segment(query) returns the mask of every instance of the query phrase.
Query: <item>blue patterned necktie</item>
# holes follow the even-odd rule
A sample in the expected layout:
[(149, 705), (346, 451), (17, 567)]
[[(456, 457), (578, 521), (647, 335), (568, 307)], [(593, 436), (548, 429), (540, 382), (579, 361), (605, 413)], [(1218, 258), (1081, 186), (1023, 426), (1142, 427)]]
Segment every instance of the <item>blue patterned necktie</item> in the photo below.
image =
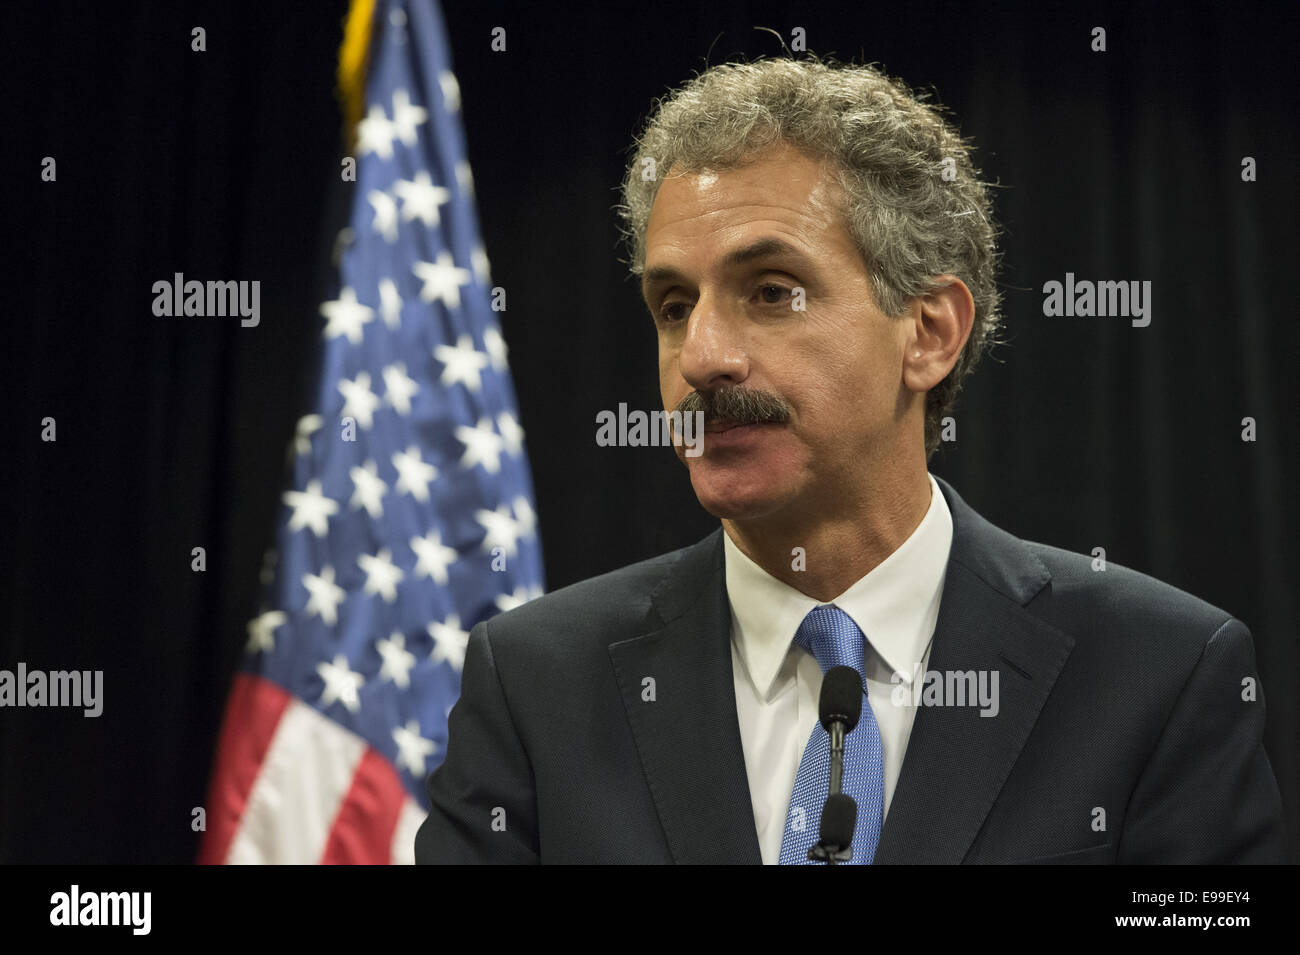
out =
[[(883, 757), (881, 735), (873, 713), (864, 692), (861, 717), (856, 727), (845, 736), (842, 790), (857, 802), (857, 822), (854, 832), (852, 865), (870, 864), (878, 845), (883, 817)], [(803, 753), (792, 794), (779, 858), (781, 864), (825, 864), (807, 858), (808, 849), (818, 842), (820, 819), (829, 786), (830, 734), (817, 722)], [(811, 609), (801, 624), (794, 640), (814, 655), (824, 674), (836, 665), (848, 666), (865, 675), (865, 638), (848, 614), (831, 604)]]

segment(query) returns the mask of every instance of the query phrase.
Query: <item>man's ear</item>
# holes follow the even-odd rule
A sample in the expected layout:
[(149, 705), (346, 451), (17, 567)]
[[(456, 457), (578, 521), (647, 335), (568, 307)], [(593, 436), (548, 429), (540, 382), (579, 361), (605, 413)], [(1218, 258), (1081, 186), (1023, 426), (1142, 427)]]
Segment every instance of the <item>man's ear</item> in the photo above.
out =
[(935, 277), (932, 291), (913, 300), (908, 314), (910, 319), (903, 357), (903, 382), (912, 392), (926, 392), (940, 383), (954, 367), (971, 333), (974, 315), (973, 297), (965, 283), (954, 275), (944, 274)]

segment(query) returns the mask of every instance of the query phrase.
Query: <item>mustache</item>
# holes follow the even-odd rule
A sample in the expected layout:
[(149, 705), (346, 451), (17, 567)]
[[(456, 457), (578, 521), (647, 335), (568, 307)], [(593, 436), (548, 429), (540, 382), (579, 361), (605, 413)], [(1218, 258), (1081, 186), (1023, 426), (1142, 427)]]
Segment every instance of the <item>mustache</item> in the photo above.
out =
[(790, 409), (787, 403), (779, 397), (764, 391), (741, 387), (731, 387), (707, 392), (693, 391), (681, 400), (675, 409), (684, 415), (703, 412), (706, 425), (718, 421), (734, 422), (738, 424), (786, 423), (789, 419)]

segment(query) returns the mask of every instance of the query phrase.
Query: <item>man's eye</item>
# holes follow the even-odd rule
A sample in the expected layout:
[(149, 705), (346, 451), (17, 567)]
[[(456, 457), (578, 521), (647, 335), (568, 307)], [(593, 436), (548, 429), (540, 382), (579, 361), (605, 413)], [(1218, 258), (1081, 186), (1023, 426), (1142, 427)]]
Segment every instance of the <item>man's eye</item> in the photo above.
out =
[(774, 305), (778, 305), (783, 303), (784, 297), (792, 294), (791, 290), (779, 285), (771, 284), (766, 284), (759, 287), (758, 294), (763, 304)]
[(661, 311), (661, 320), (670, 324), (684, 319), (687, 313), (689, 314), (690, 306), (685, 303), (672, 303), (664, 306)]

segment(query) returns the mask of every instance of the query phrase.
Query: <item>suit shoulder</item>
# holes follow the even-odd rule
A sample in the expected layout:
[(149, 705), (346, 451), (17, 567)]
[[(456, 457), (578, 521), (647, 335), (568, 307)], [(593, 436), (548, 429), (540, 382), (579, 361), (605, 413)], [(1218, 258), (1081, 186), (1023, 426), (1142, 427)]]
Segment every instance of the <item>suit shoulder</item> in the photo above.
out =
[(488, 622), (494, 648), (534, 643), (553, 650), (559, 644), (585, 644), (596, 638), (604, 645), (643, 627), (651, 613), (653, 596), (673, 578), (686, 562), (703, 558), (714, 541), (716, 533), (695, 544), (623, 567), (561, 588), (492, 618)]
[(1075, 620), (1089, 620), (1089, 629), (1124, 633), (1141, 630), (1153, 636), (1160, 635), (1199, 650), (1211, 636), (1233, 618), (1232, 614), (1190, 593), (1144, 573), (1107, 560), (1103, 566), (1091, 556), (1036, 542), (1024, 542), (1051, 573), (1050, 587), (1031, 603), (1031, 610), (1040, 611), (1049, 607)]

